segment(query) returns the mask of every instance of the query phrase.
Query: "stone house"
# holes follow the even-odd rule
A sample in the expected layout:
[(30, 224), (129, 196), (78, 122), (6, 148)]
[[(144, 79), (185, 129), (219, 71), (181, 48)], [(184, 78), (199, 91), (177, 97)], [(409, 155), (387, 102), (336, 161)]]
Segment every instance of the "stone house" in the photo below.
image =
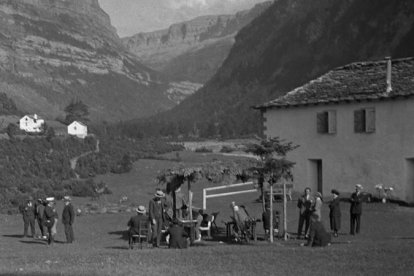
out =
[(86, 137), (88, 133), (87, 126), (81, 122), (77, 121), (75, 121), (70, 124), (69, 124), (67, 128), (68, 130), (68, 134), (71, 135), (77, 136), (78, 138), (82, 138), (82, 139)]
[(20, 129), (30, 133), (39, 133), (43, 130), (43, 126), (45, 121), (36, 114), (32, 115), (26, 115), (22, 117), (19, 121), (19, 125)]
[(335, 69), (277, 99), (255, 107), (260, 110), (263, 118), (264, 136), (269, 137), (279, 137), (301, 146), (287, 155), (289, 160), (296, 162), (293, 172), (295, 190), (301, 191), (308, 186), (314, 191), (322, 192), (325, 196), (330, 194), (331, 189), (335, 188), (342, 192), (352, 192), (356, 183), (362, 184), (365, 191), (376, 193), (375, 186), (381, 184), (386, 187), (394, 187), (393, 193), (396, 198), (410, 202), (414, 201), (414, 58), (403, 59), (356, 62)]

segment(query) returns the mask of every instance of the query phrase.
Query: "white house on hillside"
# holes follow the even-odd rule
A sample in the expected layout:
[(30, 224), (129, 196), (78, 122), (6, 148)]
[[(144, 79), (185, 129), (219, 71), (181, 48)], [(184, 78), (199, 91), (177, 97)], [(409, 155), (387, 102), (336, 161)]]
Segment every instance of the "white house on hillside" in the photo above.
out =
[(68, 125), (68, 133), (69, 135), (73, 135), (83, 139), (84, 138), (87, 136), (87, 126), (80, 122), (76, 121), (75, 121)]
[(41, 118), (36, 114), (32, 115), (26, 115), (20, 119), (19, 123), (21, 131), (22, 130), (32, 133), (40, 133), (44, 124), (44, 119)]

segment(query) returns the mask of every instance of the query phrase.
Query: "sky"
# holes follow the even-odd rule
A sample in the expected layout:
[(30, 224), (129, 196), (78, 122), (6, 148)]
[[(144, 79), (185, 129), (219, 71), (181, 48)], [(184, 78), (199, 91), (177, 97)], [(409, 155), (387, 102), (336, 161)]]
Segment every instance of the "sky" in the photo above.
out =
[(257, 3), (266, 1), (264, 0), (99, 0), (101, 8), (110, 16), (112, 25), (116, 28), (120, 37), (130, 36), (140, 32), (147, 32), (167, 28), (172, 24), (188, 20), (202, 15), (219, 14), (230, 14), (253, 7)]

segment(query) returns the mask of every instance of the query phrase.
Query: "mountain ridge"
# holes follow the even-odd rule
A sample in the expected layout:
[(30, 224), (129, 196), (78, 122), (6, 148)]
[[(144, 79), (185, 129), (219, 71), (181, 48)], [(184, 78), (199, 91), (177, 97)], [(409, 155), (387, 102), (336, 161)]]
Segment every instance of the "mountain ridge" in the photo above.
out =
[(257, 4), (251, 9), (242, 11), (229, 15), (208, 15), (197, 17), (191, 20), (173, 24), (168, 28), (152, 32), (141, 33), (128, 37), (122, 38), (125, 47), (138, 56), (143, 63), (156, 70), (160, 71), (174, 80), (204, 83), (211, 77), (225, 59), (233, 44), (236, 33), (244, 26), (248, 24), (271, 5), (272, 1), (269, 1)]
[(166, 93), (170, 86), (168, 80), (160, 73), (149, 68), (138, 61), (137, 57), (127, 51), (110, 23), (109, 16), (100, 8), (97, 0), (18, 0), (12, 1), (0, 0), (0, 90), (12, 98), (20, 110), (40, 114), (45, 117), (55, 118), (61, 116), (66, 105), (74, 98), (81, 100), (90, 107), (91, 119), (95, 121), (115, 121), (147, 116), (169, 109), (177, 103)]
[[(183, 135), (194, 133), (194, 127), (205, 137), (219, 136), (224, 137), (261, 133), (261, 117), (259, 112), (251, 109), (251, 107), (274, 99), (336, 67), (356, 61), (383, 59), (385, 56), (400, 57), (414, 56), (414, 1), (385, 1), (341, 0), (337, 1), (321, 0), (311, 1), (279, 0), (237, 33), (235, 44), (220, 68), (203, 87), (176, 107), (151, 119), (160, 123), (163, 133), (169, 133), (164, 129), (174, 129), (169, 126), (177, 125)], [(186, 115), (191, 113), (191, 119)]]

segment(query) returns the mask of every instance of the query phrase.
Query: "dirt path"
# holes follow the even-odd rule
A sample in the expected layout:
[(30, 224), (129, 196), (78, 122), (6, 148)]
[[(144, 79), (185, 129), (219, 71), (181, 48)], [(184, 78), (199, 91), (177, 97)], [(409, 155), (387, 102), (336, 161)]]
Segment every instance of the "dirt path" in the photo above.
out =
[[(70, 159), (70, 165), (72, 170), (75, 170), (76, 168), (77, 162), (79, 158), (86, 156), (92, 153), (99, 153), (100, 149), (99, 144), (100, 146), (100, 142), (98, 139), (96, 142), (96, 146), (94, 151), (90, 151), (83, 153), (78, 156), (74, 157), (75, 158)], [(79, 178), (79, 174), (78, 176), (75, 172), (77, 178)]]

